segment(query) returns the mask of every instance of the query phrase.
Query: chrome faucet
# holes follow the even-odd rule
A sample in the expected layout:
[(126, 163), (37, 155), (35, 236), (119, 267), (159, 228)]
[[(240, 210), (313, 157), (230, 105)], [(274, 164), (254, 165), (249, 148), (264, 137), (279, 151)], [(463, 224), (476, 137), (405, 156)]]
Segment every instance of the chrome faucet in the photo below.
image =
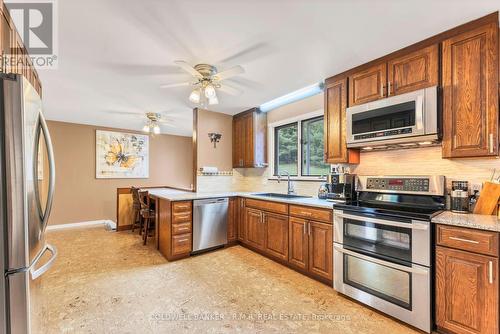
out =
[(287, 193), (288, 195), (292, 195), (295, 194), (295, 189), (294, 191), (293, 182), (292, 184), (290, 177), (290, 173), (287, 171), (285, 170), (279, 173), (278, 174), (278, 183), (280, 183), (282, 175), (282, 174), (286, 174), (287, 176), (287, 183), (288, 181), (287, 188)]

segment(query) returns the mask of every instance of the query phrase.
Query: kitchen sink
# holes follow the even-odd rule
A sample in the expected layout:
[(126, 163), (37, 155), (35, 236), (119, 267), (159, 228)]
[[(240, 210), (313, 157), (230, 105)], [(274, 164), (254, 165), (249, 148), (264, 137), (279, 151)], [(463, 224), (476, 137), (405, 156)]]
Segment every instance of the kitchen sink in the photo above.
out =
[(288, 194), (274, 193), (256, 193), (251, 195), (268, 197), (279, 198), (289, 199), (298, 198), (310, 198), (311, 196), (292, 195)]

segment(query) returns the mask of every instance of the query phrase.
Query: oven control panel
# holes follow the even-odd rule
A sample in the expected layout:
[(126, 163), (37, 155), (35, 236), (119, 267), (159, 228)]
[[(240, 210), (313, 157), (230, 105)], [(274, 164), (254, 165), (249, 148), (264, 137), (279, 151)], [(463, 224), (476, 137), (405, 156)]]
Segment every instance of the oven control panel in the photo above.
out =
[(372, 190), (381, 190), (398, 191), (421, 192), (429, 192), (429, 178), (367, 178), (366, 188)]

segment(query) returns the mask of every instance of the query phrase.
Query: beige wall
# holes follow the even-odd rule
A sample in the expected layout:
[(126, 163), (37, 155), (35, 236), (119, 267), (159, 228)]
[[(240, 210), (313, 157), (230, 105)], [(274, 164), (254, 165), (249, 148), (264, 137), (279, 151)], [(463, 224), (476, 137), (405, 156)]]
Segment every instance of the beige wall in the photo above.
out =
[[(149, 168), (149, 179), (95, 179), (95, 129), (117, 130), (77, 124), (49, 121), (48, 126), (52, 139), (56, 164), (56, 186), (54, 202), (50, 220), (50, 225), (105, 219), (116, 220), (116, 192), (118, 187), (141, 186), (160, 186), (165, 185), (184, 188), (190, 188), (192, 181), (192, 142), (190, 137), (186, 137), (167, 135), (161, 135), (150, 137)], [(131, 132), (126, 130), (119, 131)]]
[[(205, 166), (217, 167), (221, 171), (232, 171), (232, 116), (201, 109), (198, 109), (197, 150), (197, 164), (198, 168)], [(214, 146), (210, 141), (207, 133), (222, 133), (222, 137), (219, 143), (218, 142), (215, 149)]]
[(361, 163), (358, 165), (352, 165), (352, 171), (359, 175), (445, 175), (449, 186), (452, 180), (464, 180), (479, 185), (484, 181), (490, 178), (494, 168), (498, 169), (500, 174), (500, 160), (495, 158), (453, 159), (441, 159), (441, 146), (433, 147), (393, 151), (377, 152), (367, 152), (361, 153)]

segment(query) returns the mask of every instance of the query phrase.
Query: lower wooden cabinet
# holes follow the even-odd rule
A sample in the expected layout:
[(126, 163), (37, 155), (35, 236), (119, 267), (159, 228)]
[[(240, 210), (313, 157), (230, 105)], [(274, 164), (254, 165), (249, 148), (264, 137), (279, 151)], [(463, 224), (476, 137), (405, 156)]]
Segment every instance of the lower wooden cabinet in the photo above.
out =
[(271, 255), (286, 261), (288, 260), (288, 216), (277, 214), (264, 212), (265, 236), (265, 251)]
[(330, 224), (306, 220), (301, 218), (293, 217), (289, 217), (289, 263), (294, 266), (300, 269), (305, 270), (312, 274), (329, 280), (333, 280), (333, 226)]
[(480, 334), (499, 333), (499, 292), (498, 265), (499, 233), (491, 231), (484, 231), (468, 228), (444, 225), (436, 225), (436, 275), (435, 279), (436, 289), (436, 323), (440, 331), (455, 333), (475, 333)]
[(264, 222), (263, 216), (263, 212), (259, 210), (251, 208), (245, 208), (245, 212), (246, 228), (247, 229), (246, 236), (246, 242), (251, 246), (264, 251), (265, 246), (265, 242), (266, 228)]
[(321, 222), (308, 221), (309, 253), (309, 271), (313, 274), (320, 276), (329, 280), (333, 279), (333, 236), (333, 228), (332, 224), (320, 223)]
[(227, 223), (227, 239), (228, 243), (234, 243), (238, 238), (238, 234), (239, 212), (239, 198), (235, 197), (231, 197), (229, 200), (228, 214)]
[(307, 270), (308, 264), (308, 252), (309, 254), (308, 245), (307, 224), (307, 220), (301, 218), (291, 217), (289, 219), (289, 256), (288, 260), (290, 264), (298, 268), (303, 270)]
[(498, 333), (498, 320), (499, 316), (498, 297), (499, 282), (498, 277), (498, 258), (482, 255), (464, 251), (451, 249), (445, 247), (437, 246), (436, 251), (436, 323), (439, 329), (454, 333)]
[(169, 261), (177, 260), (182, 258), (189, 257), (192, 250), (192, 201), (184, 201), (174, 202), (160, 198), (156, 200), (157, 218), (158, 248), (161, 254), (166, 257)]

